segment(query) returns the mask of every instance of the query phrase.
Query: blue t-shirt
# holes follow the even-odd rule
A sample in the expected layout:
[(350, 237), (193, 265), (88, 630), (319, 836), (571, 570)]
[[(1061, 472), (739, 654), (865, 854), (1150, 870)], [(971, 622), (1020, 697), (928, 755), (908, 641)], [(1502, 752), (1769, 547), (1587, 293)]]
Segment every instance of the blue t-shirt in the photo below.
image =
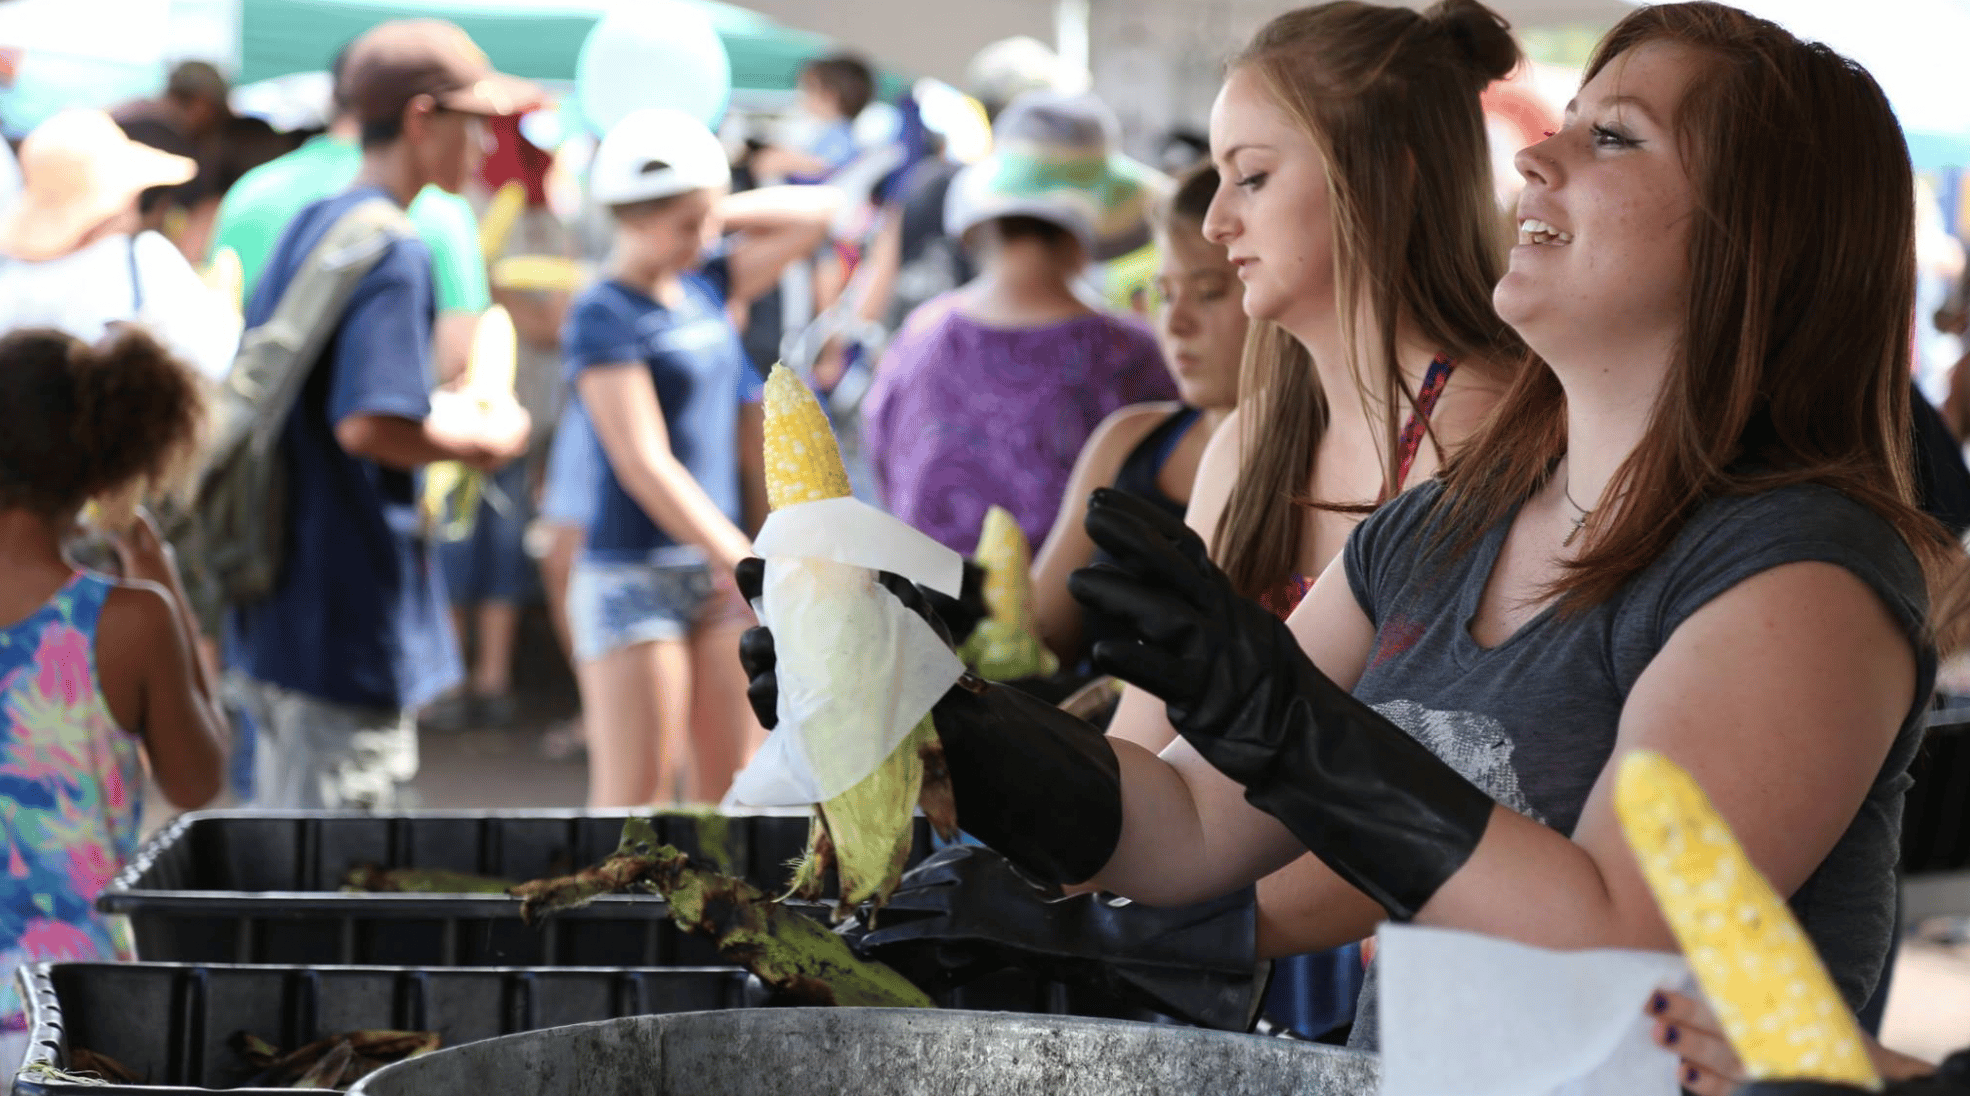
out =
[[(379, 709), (415, 708), (435, 697), (462, 678), (460, 655), (446, 615), (441, 575), (419, 525), (419, 475), (350, 456), (334, 438), (334, 425), (359, 413), (423, 421), (430, 412), (434, 302), (429, 251), (419, 239), (399, 238), (354, 290), (338, 328), (312, 371), (284, 428), (280, 445), (286, 473), (285, 553), (275, 590), (266, 600), (233, 610), (228, 625), (228, 663), (257, 680), (336, 703)], [(290, 223), (274, 250), (244, 316), (248, 329), (267, 321), (302, 261), (341, 215), (362, 201), (387, 195), (376, 187), (363, 187), (310, 204)]]
[[(724, 309), (729, 269), (722, 258), (714, 258), (699, 272), (683, 278), (683, 299), (672, 309), (620, 281), (603, 280), (574, 300), (563, 333), (564, 366), (570, 386), (584, 370), (640, 361), (649, 369), (668, 432), (671, 450), (716, 505), (735, 523), (743, 521), (737, 430), (739, 404), (758, 400), (760, 382)], [(680, 548), (630, 496), (604, 458), (595, 485), (595, 505), (587, 520), (585, 556), (599, 562), (643, 562)], [(562, 425), (594, 433), (576, 392)]]

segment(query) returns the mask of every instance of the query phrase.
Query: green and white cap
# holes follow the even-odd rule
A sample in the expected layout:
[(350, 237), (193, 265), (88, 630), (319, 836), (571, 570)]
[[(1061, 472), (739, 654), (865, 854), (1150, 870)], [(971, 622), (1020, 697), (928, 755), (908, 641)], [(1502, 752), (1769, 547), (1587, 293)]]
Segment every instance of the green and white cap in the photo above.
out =
[(1043, 90), (1024, 93), (1007, 106), (996, 121), (993, 152), (955, 177), (946, 199), (945, 230), (955, 237), (986, 221), (1021, 215), (1060, 225), (1079, 238), (1093, 261), (1106, 261), (1142, 247), (1149, 239), (1148, 213), (1155, 195), (1169, 185), (1167, 179), (1155, 170), (1115, 151), (1117, 122), (1107, 107), (1092, 95)]

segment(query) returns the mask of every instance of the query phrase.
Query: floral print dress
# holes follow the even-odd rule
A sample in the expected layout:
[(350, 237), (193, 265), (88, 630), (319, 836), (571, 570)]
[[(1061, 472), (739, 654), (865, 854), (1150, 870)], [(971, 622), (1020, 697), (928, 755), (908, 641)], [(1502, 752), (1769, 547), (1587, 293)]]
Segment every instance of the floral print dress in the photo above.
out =
[(133, 956), (125, 925), (95, 912), (94, 898), (135, 851), (143, 788), (139, 739), (120, 728), (111, 716), (95, 675), (94, 645), (97, 623), (113, 581), (97, 575), (79, 572), (33, 615), (0, 631), (0, 979), (0, 1033), (25, 1029), (25, 1018), (13, 977), (18, 965), (45, 960), (125, 960)]

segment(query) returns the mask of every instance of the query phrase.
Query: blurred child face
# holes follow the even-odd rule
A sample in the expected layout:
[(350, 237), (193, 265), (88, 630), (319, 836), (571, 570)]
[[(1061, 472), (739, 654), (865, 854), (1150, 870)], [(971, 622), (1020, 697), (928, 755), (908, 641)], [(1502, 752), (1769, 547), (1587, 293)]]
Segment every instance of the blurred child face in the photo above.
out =
[(1312, 140), (1277, 104), (1259, 76), (1247, 67), (1232, 71), (1214, 104), (1210, 125), (1212, 155), (1223, 181), (1206, 217), (1203, 234), (1212, 242), (1226, 248), (1244, 288), (1244, 311), (1253, 318), (1273, 321), (1296, 333), (1331, 321), (1335, 308), (1333, 237), (1325, 160)]
[(1227, 409), (1236, 406), (1243, 346), (1248, 324), (1236, 269), (1223, 248), (1204, 239), (1199, 224), (1177, 217), (1159, 237), (1160, 262), (1155, 281), (1157, 304), (1155, 316), (1157, 334), (1168, 366), (1186, 405), (1207, 409)]
[(634, 251), (634, 260), (642, 267), (665, 274), (681, 273), (695, 268), (706, 251), (718, 240), (722, 227), (717, 211), (725, 192), (723, 188), (704, 188), (685, 193), (657, 208), (622, 219), (620, 223), (623, 235)]
[(802, 73), (797, 80), (798, 106), (801, 111), (816, 118), (833, 121), (843, 117), (843, 112), (837, 98), (810, 74)]

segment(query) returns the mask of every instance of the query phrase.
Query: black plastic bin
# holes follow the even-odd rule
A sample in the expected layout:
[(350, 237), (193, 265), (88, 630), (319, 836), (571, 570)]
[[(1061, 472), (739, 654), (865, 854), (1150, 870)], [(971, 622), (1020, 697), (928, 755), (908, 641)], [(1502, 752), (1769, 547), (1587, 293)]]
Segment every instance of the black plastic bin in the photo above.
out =
[[(636, 967), (723, 965), (711, 943), (675, 928), (662, 902), (650, 896), (608, 896), (532, 928), (520, 922), (518, 900), (506, 896), (339, 893), (340, 881), (350, 868), (364, 864), (451, 870), (521, 881), (574, 871), (600, 861), (616, 848), (626, 813), (604, 814), (577, 811), (362, 813), (214, 811), (186, 814), (153, 838), (97, 899), (98, 909), (130, 918), (139, 957), (148, 962), (447, 967)], [(736, 815), (725, 819), (725, 848), (743, 877), (771, 892), (783, 886), (805, 845), (809, 821), (801, 814)], [(660, 815), (659, 837), (687, 852), (703, 852), (696, 815)], [(929, 852), (929, 828), (920, 818), (913, 861)]]
[(237, 1088), (259, 1072), (226, 1045), (234, 1032), (247, 1031), (289, 1050), (325, 1037), (361, 1029), (436, 1031), (445, 1048), (502, 1035), (629, 1016), (752, 1007), (766, 1002), (765, 989), (742, 970), (728, 968), (615, 969), (487, 969), (56, 963), (24, 967), (19, 975), (29, 1012), (33, 1043), (26, 1060), (68, 1069), (70, 1048), (81, 1047), (111, 1057), (151, 1084), (107, 1087), (16, 1077), (14, 1096), (204, 1093), (217, 1088), (266, 1096), (291, 1089)]

